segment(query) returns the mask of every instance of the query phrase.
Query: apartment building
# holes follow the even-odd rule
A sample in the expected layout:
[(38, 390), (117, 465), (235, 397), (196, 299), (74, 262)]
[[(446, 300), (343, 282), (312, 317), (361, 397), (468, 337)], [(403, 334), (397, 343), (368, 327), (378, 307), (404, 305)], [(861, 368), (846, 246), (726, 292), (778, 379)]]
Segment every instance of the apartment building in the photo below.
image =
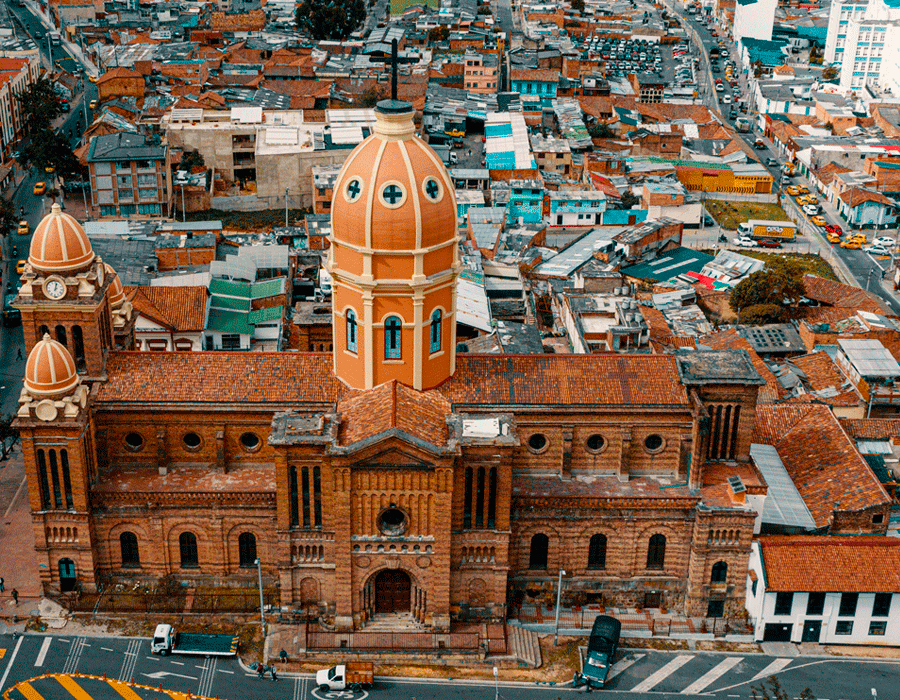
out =
[(92, 206), (99, 207), (99, 217), (128, 217), (137, 216), (158, 217), (166, 213), (167, 194), (166, 175), (166, 148), (161, 145), (149, 143), (144, 136), (130, 133), (115, 133), (94, 137), (91, 141), (87, 159), (90, 173), (92, 200)]

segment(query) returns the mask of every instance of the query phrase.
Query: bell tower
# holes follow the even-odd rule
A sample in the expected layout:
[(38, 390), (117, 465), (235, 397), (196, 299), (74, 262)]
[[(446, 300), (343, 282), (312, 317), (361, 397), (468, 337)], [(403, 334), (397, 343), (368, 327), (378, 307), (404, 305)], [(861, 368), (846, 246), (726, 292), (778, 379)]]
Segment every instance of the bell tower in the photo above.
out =
[(334, 371), (339, 378), (354, 389), (368, 389), (395, 379), (419, 391), (435, 387), (452, 375), (455, 369), (456, 283), (461, 268), (458, 255), (455, 190), (451, 179), (439, 156), (415, 134), (412, 104), (396, 99), (396, 78), (393, 99), (378, 102), (373, 133), (350, 154), (336, 180), (332, 205), (332, 236), (327, 267), (333, 278)]
[(21, 311), (26, 346), (30, 352), (46, 334), (67, 348), (75, 363), (76, 371), (87, 378), (98, 379), (104, 375), (107, 354), (113, 347), (113, 311), (107, 293), (110, 283), (108, 268), (95, 254), (83, 229), (73, 217), (62, 212), (60, 206), (54, 203), (49, 214), (38, 225), (33, 235), (25, 271), (21, 277), (22, 286), (13, 306)]

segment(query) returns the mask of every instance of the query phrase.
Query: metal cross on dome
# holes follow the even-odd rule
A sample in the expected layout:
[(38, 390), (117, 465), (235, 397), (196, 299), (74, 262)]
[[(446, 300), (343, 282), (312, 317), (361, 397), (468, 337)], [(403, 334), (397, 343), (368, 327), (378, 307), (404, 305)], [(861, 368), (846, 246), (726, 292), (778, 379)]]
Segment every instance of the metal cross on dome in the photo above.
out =
[(391, 205), (395, 205), (403, 196), (402, 190), (395, 184), (391, 184), (386, 187), (383, 192), (383, 196), (385, 200), (389, 201)]
[(439, 187), (436, 181), (432, 179), (427, 182), (425, 187), (426, 193), (431, 199), (437, 199), (439, 192)]
[(359, 195), (361, 191), (360, 183), (354, 179), (348, 185), (347, 189), (348, 193), (352, 199), (356, 199)]

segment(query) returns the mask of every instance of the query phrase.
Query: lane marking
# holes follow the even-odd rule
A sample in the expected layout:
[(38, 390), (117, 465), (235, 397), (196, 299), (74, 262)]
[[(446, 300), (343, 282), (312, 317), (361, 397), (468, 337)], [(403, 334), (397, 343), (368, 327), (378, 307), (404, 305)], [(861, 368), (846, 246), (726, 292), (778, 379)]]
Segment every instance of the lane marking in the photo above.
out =
[(218, 669), (218, 672), (229, 674), (233, 674), (232, 675), (236, 672), (230, 670)]
[(698, 694), (731, 669), (742, 661), (745, 657), (727, 657), (717, 665), (686, 688), (680, 694)]
[(180, 662), (174, 661), (170, 662), (174, 665), (184, 666), (187, 664)]
[(628, 658), (622, 660), (614, 664), (610, 669), (607, 676), (607, 681), (608, 681), (620, 674), (629, 667), (646, 656), (646, 654), (635, 654), (632, 658), (628, 659)]
[(44, 662), (50, 646), (52, 641), (52, 637), (46, 637), (43, 642), (38, 655), (33, 666), (38, 667), (42, 666)]
[(110, 687), (126, 700), (143, 700), (132, 688), (125, 684), (117, 681), (108, 681)]
[(109, 648), (101, 647), (101, 650), (106, 651), (113, 652), (116, 650)]
[(791, 664), (794, 658), (780, 658), (776, 659), (753, 677), (750, 681), (755, 681), (765, 677), (775, 675)]
[(637, 693), (647, 692), (681, 667), (685, 665), (695, 658), (693, 655), (683, 655), (675, 658), (643, 681), (631, 689), (630, 692)]
[(75, 698), (78, 700), (93, 700), (93, 697), (86, 691), (68, 675), (60, 675), (54, 674), (54, 678)]
[(17, 655), (24, 640), (24, 636), (20, 636), (3, 675), (0, 679), (0, 692), (4, 688), (10, 671), (15, 661)]
[(45, 700), (28, 682), (23, 682), (15, 688), (28, 700)]

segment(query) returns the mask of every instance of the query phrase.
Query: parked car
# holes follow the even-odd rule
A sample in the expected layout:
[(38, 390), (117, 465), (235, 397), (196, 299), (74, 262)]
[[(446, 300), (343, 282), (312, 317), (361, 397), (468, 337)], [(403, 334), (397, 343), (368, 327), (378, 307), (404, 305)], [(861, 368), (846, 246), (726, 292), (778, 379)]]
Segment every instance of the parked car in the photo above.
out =
[(781, 248), (782, 246), (781, 241), (774, 239), (761, 239), (758, 243), (759, 246), (769, 248)]
[(778, 163), (777, 159), (770, 157), (765, 159), (765, 163), (767, 166), (774, 167), (778, 165)]
[(748, 248), (756, 246), (756, 242), (752, 239), (748, 237), (740, 237), (735, 240), (735, 245), (741, 247), (748, 247)]
[(818, 205), (807, 204), (802, 206), (803, 212), (808, 216), (814, 216), (818, 214), (820, 210)]
[(810, 222), (819, 227), (824, 227), (827, 223), (826, 219), (822, 215), (817, 215), (810, 218)]
[(894, 247), (898, 244), (895, 239), (887, 236), (881, 236), (883, 237), (878, 237), (873, 240), (873, 244), (883, 246), (890, 249)]
[(871, 255), (883, 256), (887, 256), (891, 254), (887, 247), (880, 245), (872, 245), (868, 245), (863, 247), (863, 251)]
[(33, 195), (43, 195), (46, 191), (47, 187), (45, 182), (37, 182), (33, 187)]
[(19, 235), (29, 235), (29, 223), (25, 220), (19, 222), (17, 233)]

